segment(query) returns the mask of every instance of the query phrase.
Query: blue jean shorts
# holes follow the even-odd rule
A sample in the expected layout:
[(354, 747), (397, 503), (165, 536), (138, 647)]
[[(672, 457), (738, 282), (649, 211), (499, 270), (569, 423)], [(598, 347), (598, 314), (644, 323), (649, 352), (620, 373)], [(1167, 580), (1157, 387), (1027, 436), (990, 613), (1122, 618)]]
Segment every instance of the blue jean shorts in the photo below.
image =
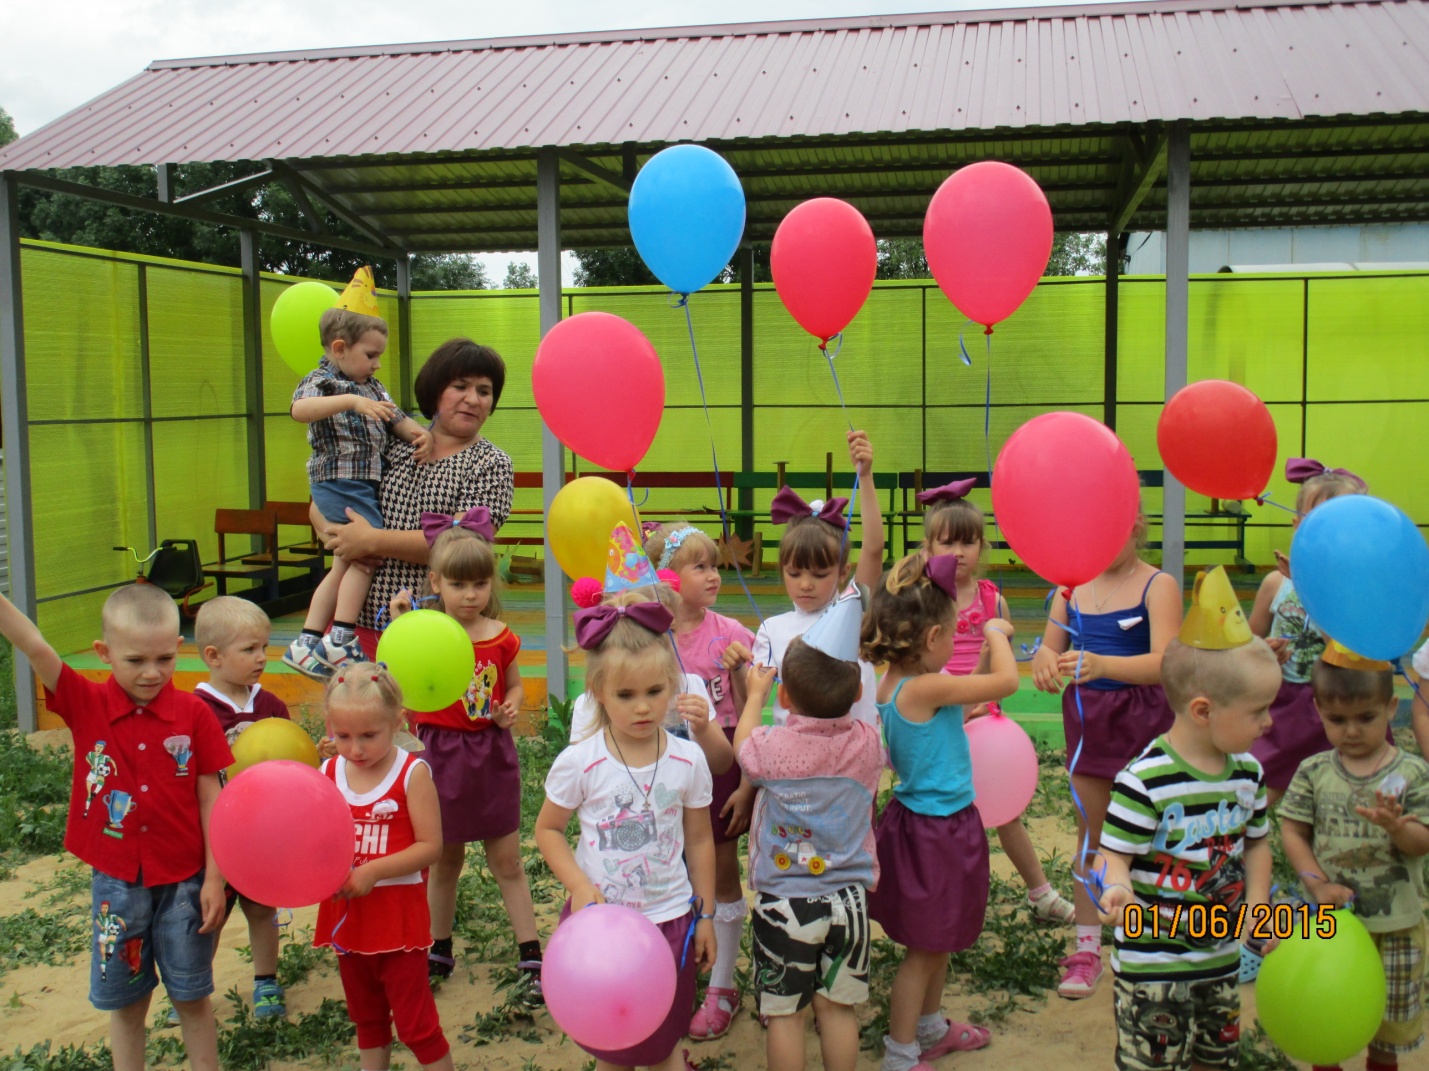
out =
[(138, 883), (125, 882), (94, 869), (92, 876), (93, 945), (90, 978), (90, 1001), (100, 1011), (116, 1011), (147, 997), (162, 979), (171, 1000), (177, 1002), (197, 1000), (210, 995), (214, 990), (212, 973), (213, 935), (198, 933), (203, 921), (200, 900), (203, 871), (184, 881), (147, 888)]
[(349, 519), (345, 511), (349, 507), (376, 528), (384, 527), (379, 505), (379, 485), (377, 481), (354, 479), (335, 479), (310, 483), (310, 491), (313, 502), (324, 517), (335, 523), (347, 523)]

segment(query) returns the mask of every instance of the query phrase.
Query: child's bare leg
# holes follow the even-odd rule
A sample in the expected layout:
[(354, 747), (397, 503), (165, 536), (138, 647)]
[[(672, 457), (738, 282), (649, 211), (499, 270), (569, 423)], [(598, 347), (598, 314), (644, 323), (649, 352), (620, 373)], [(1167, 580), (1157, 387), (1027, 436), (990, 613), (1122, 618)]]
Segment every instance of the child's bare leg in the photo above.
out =
[(1029, 890), (1038, 888), (1047, 883), (1046, 876), (1028, 831), (1020, 817), (996, 829), (1001, 847)]
[(348, 570), (348, 562), (339, 556), (335, 556), (332, 567), (314, 592), (302, 627), (308, 631), (324, 632), (336, 613), (340, 587), (344, 576)]
[[(617, 1065), (606, 1061), (596, 1060), (595, 1065), (596, 1071), (634, 1071), (634, 1068), (629, 1065)], [(679, 1051), (678, 1045), (672, 1056), (673, 1058)], [(665, 1064), (659, 1065), (663, 1069)], [(670, 1061), (667, 1059), (666, 1064)]]
[(860, 1047), (858, 1021), (852, 1006), (838, 1004), (825, 998), (819, 994), (815, 994), (813, 1004), (819, 1028), (821, 1052), (825, 1071), (854, 1071)]
[(444, 1056), (435, 1061), (421, 1066), (428, 1071), (453, 1071), (453, 1061), (450, 1050)]
[[(947, 954), (921, 951), (909, 948), (891, 986), (889, 1001), (889, 1036), (900, 1045), (915, 1045), (917, 1023), (927, 1003), (930, 986), (937, 982), (937, 992), (940, 997), (947, 963)], [(939, 1004), (935, 1002), (933, 1008), (935, 1012)]]
[[(372, 582), (372, 575), (366, 568), (349, 568), (345, 566), (340, 579), (336, 600), (334, 617), (336, 621), (355, 622), (362, 609)], [(332, 574), (337, 572), (336, 562), (341, 559), (336, 559)]]
[(519, 831), (514, 831), (506, 836), (483, 842), (487, 865), (496, 881), (518, 945), (526, 942), (539, 940), (529, 882), (521, 856)]
[(361, 1071), (389, 1071), (391, 1060), (391, 1042), (380, 1048), (359, 1049), (359, 1059)]
[(144, 1071), (145, 1063), (146, 1021), (152, 993), (146, 994), (143, 998), (125, 1007), (110, 1012), (110, 1041), (114, 1071)]
[[(1082, 858), (1085, 843), (1087, 851), (1096, 852), (1099, 848), (1100, 835), (1111, 795), (1111, 782), (1103, 778), (1073, 774), (1072, 783), (1087, 812), (1085, 817), (1077, 810), (1077, 846), (1073, 869), (1077, 875), (1086, 875), (1093, 864), (1091, 858)], [(1097, 911), (1081, 880), (1073, 883), (1076, 926), (1101, 926)]]
[(439, 858), (430, 869), (428, 885), (428, 895), (432, 937), (436, 940), (450, 940), (453, 930), (457, 884), (464, 865), (466, 847), (465, 843), (443, 843)]
[(253, 971), (256, 976), (276, 975), (279, 953), (279, 930), (273, 923), (275, 914), (274, 908), (250, 902), (247, 898), (240, 898), (243, 912), (248, 924)]
[(804, 1010), (792, 1014), (769, 1017), (766, 1038), (768, 1071), (804, 1071), (806, 1056), (806, 1019)]
[(941, 1010), (943, 992), (945, 988), (948, 970), (949, 958), (948, 953), (929, 953), (930, 956), (935, 956), (937, 961), (932, 967), (927, 981), (920, 1016), (934, 1015)]
[(192, 1071), (219, 1071), (216, 1022), (210, 998), (204, 997), (193, 1001), (174, 1001), (174, 1007), (178, 1014), (184, 1044)]
[(738, 839), (717, 843), (715, 847), (716, 881), (715, 893), (718, 902), (727, 903), (743, 899), (744, 894), (740, 878), (739, 844)]

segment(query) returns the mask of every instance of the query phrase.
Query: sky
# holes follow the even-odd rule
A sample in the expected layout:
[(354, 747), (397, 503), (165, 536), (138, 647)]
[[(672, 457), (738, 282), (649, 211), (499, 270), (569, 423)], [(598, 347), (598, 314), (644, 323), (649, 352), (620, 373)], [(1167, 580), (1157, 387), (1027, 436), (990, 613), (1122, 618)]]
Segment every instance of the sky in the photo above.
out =
[[(153, 60), (255, 52), (673, 26), (1031, 6), (1023, 0), (726, 0), (678, 4), (663, 0), (526, 0), (502, 4), (489, 0), (327, 0), (243, 0), (234, 4), (211, 0), (50, 0), (46, 3), (0, 2), (0, 39), (6, 43), (5, 60), (0, 65), (0, 100), (22, 137), (138, 73)], [(498, 286), (513, 256), (482, 257)], [(1039, 0), (1048, 6), (1070, 0)]]

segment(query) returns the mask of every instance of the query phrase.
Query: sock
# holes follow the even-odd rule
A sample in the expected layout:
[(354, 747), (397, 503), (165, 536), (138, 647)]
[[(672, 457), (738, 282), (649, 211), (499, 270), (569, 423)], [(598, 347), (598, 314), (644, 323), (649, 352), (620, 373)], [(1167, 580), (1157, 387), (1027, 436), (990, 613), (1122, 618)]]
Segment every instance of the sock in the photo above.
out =
[(518, 961), (524, 961), (541, 962), (542, 958), (542, 954), (539, 940), (531, 940), (533, 941), (523, 942), (518, 945)]
[(442, 939), (434, 939), (431, 947), (429, 951), (429, 955), (452, 958), (452, 937)]
[(1101, 925), (1086, 926), (1076, 925), (1077, 953), (1087, 952), (1100, 953), (1101, 943)]
[(356, 637), (354, 622), (335, 622), (329, 635), (330, 641), (336, 645), (342, 645), (352, 642)]
[(921, 1016), (917, 1022), (916, 1031), (917, 1046), (921, 1049), (926, 1049), (940, 1041), (945, 1037), (950, 1027), (949, 1020), (940, 1012)]
[(1366, 1067), (1366, 1071), (1397, 1071), (1398, 1065), (1396, 1056), (1390, 1056), (1388, 1063), (1381, 1057), (1371, 1055), (1367, 1058)]
[(304, 628), (301, 632), (296, 642), (300, 645), (310, 649), (315, 647), (322, 640), (322, 635), (321, 631)]
[(908, 1044), (901, 1044), (895, 1041), (889, 1036), (885, 1036), (885, 1052), (881, 1066), (881, 1071), (910, 1071), (921, 1060), (920, 1049), (916, 1041)]
[(716, 960), (712, 968), (709, 986), (731, 990), (735, 988), (734, 978), (744, 925), (744, 919), (748, 909), (743, 898), (736, 901), (716, 903), (714, 924), (717, 946)]
[(276, 974), (267, 974), (263, 975), (255, 974), (254, 979), (255, 985), (264, 982), (272, 982), (276, 983)]
[(1051, 882), (1046, 882), (1034, 889), (1029, 888), (1027, 896), (1030, 903), (1034, 903), (1040, 899), (1052, 889)]

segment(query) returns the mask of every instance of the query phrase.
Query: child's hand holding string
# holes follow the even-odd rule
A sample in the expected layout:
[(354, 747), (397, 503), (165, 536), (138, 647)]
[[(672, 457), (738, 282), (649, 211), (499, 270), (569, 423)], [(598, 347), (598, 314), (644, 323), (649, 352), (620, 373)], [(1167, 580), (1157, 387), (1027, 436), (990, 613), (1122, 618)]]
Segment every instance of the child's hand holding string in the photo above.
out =
[(1272, 637), (1265, 640), (1275, 654), (1279, 663), (1283, 665), (1289, 660), (1292, 650), (1289, 639), (1285, 637)]
[(693, 951), (695, 956), (697, 972), (709, 971), (713, 968), (716, 956), (716, 940), (713, 923), (713, 919), (704, 918), (697, 921), (694, 934)]
[(1082, 650), (1071, 650), (1061, 655), (1058, 660), (1058, 669), (1060, 673), (1071, 678), (1078, 684), (1084, 684), (1105, 676), (1105, 664), (1102, 656), (1094, 652)]
[(693, 736), (703, 736), (716, 724), (710, 720), (710, 707), (706, 698), (689, 692), (675, 696), (675, 712), (686, 722)]
[(359, 898), (371, 893), (376, 884), (377, 878), (369, 863), (352, 869), (337, 895), (348, 899)]
[(872, 472), (873, 458), (873, 449), (865, 431), (857, 430), (847, 432), (850, 459), (861, 481), (867, 479)]
[(600, 890), (593, 884), (589, 884), (583, 888), (572, 892), (570, 899), (572, 914), (593, 903), (605, 903), (606, 901)]
[(771, 666), (752, 665), (746, 679), (747, 696), (751, 698), (758, 697), (762, 702), (768, 699), (772, 692), (777, 674), (777, 667)]
[(1125, 912), (1125, 908), (1135, 902), (1135, 896), (1130, 888), (1120, 883), (1115, 883), (1106, 887), (1102, 892), (1100, 900), (1096, 905), (1099, 918), (1103, 924), (1114, 926), (1121, 924)]
[(720, 655), (719, 662), (722, 668), (732, 672), (752, 661), (753, 657), (751, 650), (743, 644), (737, 641), (731, 641)]
[(393, 619), (413, 609), (413, 592), (407, 588), (402, 588), (396, 592), (389, 602), (389, 616)]
[(1054, 694), (1060, 693), (1062, 686), (1062, 675), (1059, 663), (1060, 655), (1044, 643), (1034, 653), (1032, 660), (1033, 679), (1034, 685), (1038, 690)]

